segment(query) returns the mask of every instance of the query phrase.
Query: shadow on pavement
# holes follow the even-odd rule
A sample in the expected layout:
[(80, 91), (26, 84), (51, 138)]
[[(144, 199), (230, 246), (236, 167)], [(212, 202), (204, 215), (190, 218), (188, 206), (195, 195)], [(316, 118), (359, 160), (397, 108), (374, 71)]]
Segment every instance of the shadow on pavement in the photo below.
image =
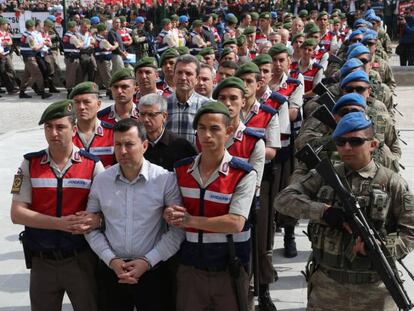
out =
[(9, 260), (24, 259), (23, 251), (14, 251), (12, 252), (11, 252), (0, 254), (0, 261)]
[(299, 289), (306, 288), (306, 281), (303, 275), (299, 275), (285, 276), (279, 277), (279, 278), (277, 282), (273, 283), (270, 287), (270, 289), (279, 290), (286, 290)]
[[(29, 281), (29, 273), (25, 273), (21, 274), (0, 274), (0, 291), (3, 292), (11, 293), (22, 292), (26, 292), (28, 291)], [(2, 309), (0, 308), (0, 310), (4, 310)]]

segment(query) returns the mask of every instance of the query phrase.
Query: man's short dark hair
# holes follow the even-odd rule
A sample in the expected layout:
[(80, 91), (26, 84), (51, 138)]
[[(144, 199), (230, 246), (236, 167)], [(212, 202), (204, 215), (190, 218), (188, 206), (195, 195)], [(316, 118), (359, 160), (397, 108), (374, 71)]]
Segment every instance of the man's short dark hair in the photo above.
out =
[(127, 118), (121, 120), (114, 125), (113, 129), (114, 133), (119, 132), (123, 133), (129, 131), (131, 128), (136, 127), (138, 132), (138, 137), (142, 140), (140, 141), (144, 141), (147, 139), (146, 135), (146, 131), (144, 126), (143, 123), (131, 118)]
[(224, 62), (220, 63), (219, 67), (221, 67), (233, 69), (237, 71), (239, 67), (235, 62), (231, 61), (222, 61)]

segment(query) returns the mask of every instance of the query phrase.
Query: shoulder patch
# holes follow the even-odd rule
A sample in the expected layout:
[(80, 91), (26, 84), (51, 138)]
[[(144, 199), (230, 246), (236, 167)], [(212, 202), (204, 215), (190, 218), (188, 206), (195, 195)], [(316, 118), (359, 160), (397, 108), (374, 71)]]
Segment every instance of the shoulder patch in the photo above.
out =
[(30, 160), (30, 159), (38, 157), (42, 157), (42, 156), (47, 153), (46, 152), (45, 150), (41, 150), (41, 151), (29, 153), (25, 154), (24, 157), (26, 160)]
[(193, 157), (189, 157), (179, 160), (174, 163), (174, 168), (177, 168), (181, 166), (187, 165), (193, 163), (196, 157), (197, 156), (191, 156)]
[(109, 106), (105, 108), (99, 111), (98, 110), (97, 117), (99, 118), (103, 117), (105, 115), (109, 114), (111, 111), (111, 106)]
[(288, 78), (287, 78), (286, 82), (288, 83), (297, 84), (295, 85), (299, 85), (302, 83), (297, 79), (295, 79), (290, 77)]
[(262, 104), (260, 105), (260, 109), (261, 109), (266, 112), (270, 113), (272, 116), (276, 114), (277, 112), (277, 110), (276, 110), (271, 107), (267, 105)]
[(101, 123), (102, 127), (110, 129), (113, 129), (114, 125), (110, 123), (103, 121), (101, 121)]
[(264, 132), (249, 128), (246, 128), (244, 131), (245, 134), (249, 136), (250, 136), (260, 139), (264, 138)]
[(232, 159), (229, 163), (229, 165), (233, 168), (239, 169), (243, 170), (248, 173), (253, 170), (253, 167), (248, 163), (236, 157), (232, 157)]
[(96, 162), (99, 162), (100, 160), (100, 158), (84, 150), (80, 150), (79, 153), (80, 155)]
[(282, 105), (284, 103), (287, 101), (287, 98), (283, 95), (275, 91), (272, 91), (271, 95), (270, 96), (271, 99), (274, 100), (275, 100)]

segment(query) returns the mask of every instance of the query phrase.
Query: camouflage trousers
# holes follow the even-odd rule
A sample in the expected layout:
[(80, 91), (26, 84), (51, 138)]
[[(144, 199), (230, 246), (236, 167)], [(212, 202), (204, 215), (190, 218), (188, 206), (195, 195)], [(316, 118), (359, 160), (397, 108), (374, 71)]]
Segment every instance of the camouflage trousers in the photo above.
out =
[(313, 273), (308, 284), (308, 300), (307, 311), (365, 311), (369, 310), (384, 311), (397, 311), (398, 309), (384, 284), (381, 282), (358, 284), (342, 284), (330, 278), (323, 272), (319, 269)]

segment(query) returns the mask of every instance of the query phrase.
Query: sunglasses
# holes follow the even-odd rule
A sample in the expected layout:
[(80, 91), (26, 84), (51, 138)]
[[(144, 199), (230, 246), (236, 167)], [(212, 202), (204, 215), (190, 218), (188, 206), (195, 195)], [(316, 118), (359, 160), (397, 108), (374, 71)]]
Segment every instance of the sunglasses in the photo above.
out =
[(358, 147), (362, 145), (367, 141), (371, 141), (372, 139), (373, 138), (357, 137), (347, 137), (349, 138), (343, 137), (337, 137), (334, 141), (336, 145), (341, 147), (346, 145), (348, 142), (351, 147)]
[(370, 62), (371, 60), (370, 59), (362, 58), (363, 59), (359, 59), (364, 65)]
[(349, 113), (355, 112), (359, 112), (362, 111), (355, 108), (347, 109), (348, 108), (344, 108), (342, 109), (341, 109), (337, 112), (335, 113), (339, 116), (342, 117)]
[(367, 41), (363, 43), (365, 46), (371, 47), (375, 45), (377, 43), (373, 42)]
[(369, 87), (359, 86), (347, 86), (343, 87), (343, 90), (347, 93), (351, 93), (356, 92), (360, 94), (361, 94), (366, 91), (366, 90), (370, 88)]
[(350, 41), (353, 43), (361, 42), (362, 40), (362, 38), (354, 38)]

